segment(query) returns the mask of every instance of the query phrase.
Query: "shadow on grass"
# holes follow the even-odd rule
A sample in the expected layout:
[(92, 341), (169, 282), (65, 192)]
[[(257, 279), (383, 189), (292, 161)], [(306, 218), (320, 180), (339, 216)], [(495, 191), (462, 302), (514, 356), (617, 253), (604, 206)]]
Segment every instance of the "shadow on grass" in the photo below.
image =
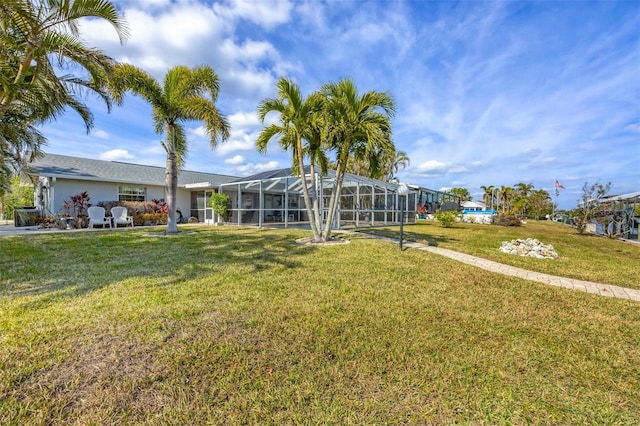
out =
[[(428, 245), (434, 247), (436, 247), (445, 242), (455, 242), (460, 240), (453, 238), (442, 235), (436, 235), (420, 232), (411, 231), (411, 226), (408, 226), (403, 229), (403, 236), (404, 240)], [(357, 229), (355, 232), (388, 238), (399, 239), (399, 227), (393, 227), (391, 228), (373, 228)]]
[(67, 234), (35, 235), (28, 238), (0, 238), (0, 250), (3, 254), (3, 263), (0, 267), (0, 300), (27, 297), (19, 309), (34, 309), (61, 298), (72, 298), (92, 292), (114, 283), (130, 279), (157, 280), (153, 285), (176, 285), (189, 280), (219, 276), (223, 274), (239, 274), (250, 279), (252, 274), (276, 268), (295, 268), (301, 265), (301, 258), (320, 247), (296, 244), (295, 240), (307, 234), (297, 231), (267, 231), (256, 229), (211, 230), (197, 229), (193, 232), (159, 238), (142, 236), (149, 231), (109, 232), (94, 232)]

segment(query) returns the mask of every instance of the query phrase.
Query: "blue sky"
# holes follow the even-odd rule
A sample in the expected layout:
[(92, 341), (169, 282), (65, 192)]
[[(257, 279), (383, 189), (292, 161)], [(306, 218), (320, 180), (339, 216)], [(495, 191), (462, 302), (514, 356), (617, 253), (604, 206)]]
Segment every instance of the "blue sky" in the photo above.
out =
[[(325, 83), (351, 76), (362, 94), (367, 90), (388, 91), (396, 100), (397, 112), (393, 122), (393, 136), (397, 149), (407, 152), (411, 165), (398, 173), (401, 180), (434, 189), (465, 187), (479, 200), (482, 185), (511, 186), (524, 181), (552, 193), (555, 178), (566, 187), (555, 200), (561, 208), (575, 208), (585, 182), (612, 182), (612, 194), (640, 191), (640, 1), (348, 1), (344, 0), (278, 1), (254, 0), (241, 1), (123, 0), (113, 2), (124, 12), (132, 34), (125, 45), (120, 45), (113, 29), (103, 22), (87, 21), (81, 27), (83, 39), (120, 61), (133, 63), (161, 81), (169, 67), (177, 65), (211, 65), (219, 75), (222, 85), (217, 107), (230, 119), (232, 139), (212, 150), (197, 122), (189, 126), (189, 155), (184, 169), (243, 176), (266, 170), (290, 166), (290, 155), (273, 145), (265, 156), (256, 152), (253, 143), (263, 127), (255, 115), (259, 101), (275, 95), (275, 83), (282, 75), (293, 79), (307, 95)], [(153, 132), (150, 106), (131, 95), (109, 114), (103, 104), (92, 98), (85, 100), (95, 114), (95, 130), (85, 135), (81, 120), (71, 112), (42, 129), (49, 140), (46, 152), (162, 166), (166, 158), (159, 142), (163, 137)]]

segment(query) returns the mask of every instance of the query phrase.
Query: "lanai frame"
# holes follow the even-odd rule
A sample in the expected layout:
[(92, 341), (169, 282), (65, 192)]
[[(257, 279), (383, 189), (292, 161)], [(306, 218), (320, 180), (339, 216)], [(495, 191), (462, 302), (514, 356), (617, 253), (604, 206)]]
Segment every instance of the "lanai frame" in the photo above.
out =
[[(230, 183), (220, 184), (218, 191), (228, 194), (230, 200), (228, 224), (251, 225), (262, 227), (264, 225), (299, 226), (308, 222), (302, 191), (301, 177), (292, 174), (290, 168), (264, 173)], [(400, 223), (400, 197), (397, 193), (398, 184), (380, 181), (351, 174), (346, 174), (343, 182), (340, 201), (333, 229), (338, 229), (344, 226), (353, 226), (357, 227), (368, 226), (391, 225)], [(325, 221), (328, 202), (334, 183), (335, 173), (331, 169), (326, 176), (315, 175), (318, 188), (311, 188), (317, 192), (322, 188), (321, 209)], [(416, 223), (417, 191), (411, 190), (404, 202), (404, 209), (407, 223)], [(308, 186), (312, 185), (308, 172), (305, 176)]]

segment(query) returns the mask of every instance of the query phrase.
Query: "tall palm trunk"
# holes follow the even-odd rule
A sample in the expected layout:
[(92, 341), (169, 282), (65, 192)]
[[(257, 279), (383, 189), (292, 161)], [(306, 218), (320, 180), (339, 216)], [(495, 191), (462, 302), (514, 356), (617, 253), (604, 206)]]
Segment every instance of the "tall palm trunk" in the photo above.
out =
[(310, 218), (310, 221), (313, 220), (319, 236), (322, 234), (322, 213), (320, 209), (321, 199), (322, 195), (323, 196), (321, 184), (320, 186), (317, 181), (317, 176), (315, 172), (315, 166), (312, 160), (310, 164), (310, 170), (311, 184), (314, 189), (315, 196), (311, 197), (312, 199), (313, 218)]
[(175, 128), (169, 127), (169, 136), (172, 141), (167, 147), (167, 157), (165, 174), (166, 196), (166, 202), (168, 209), (167, 214), (168, 216), (166, 232), (168, 234), (179, 233), (176, 221), (176, 199), (178, 175), (175, 146)]
[(313, 209), (313, 205), (308, 189), (304, 167), (304, 163), (302, 145), (302, 138), (298, 134), (296, 143), (297, 147), (297, 157), (299, 173), (300, 173), (303, 192), (303, 197), (305, 201), (305, 206), (308, 216), (315, 243), (321, 241), (321, 235), (320, 231), (316, 225), (315, 215)]
[(335, 179), (330, 199), (326, 223), (323, 235), (323, 240), (328, 242), (331, 237), (332, 224), (340, 197), (342, 183), (344, 175), (344, 171), (346, 168), (346, 163), (348, 160), (348, 152), (345, 151), (342, 156), (338, 159)]

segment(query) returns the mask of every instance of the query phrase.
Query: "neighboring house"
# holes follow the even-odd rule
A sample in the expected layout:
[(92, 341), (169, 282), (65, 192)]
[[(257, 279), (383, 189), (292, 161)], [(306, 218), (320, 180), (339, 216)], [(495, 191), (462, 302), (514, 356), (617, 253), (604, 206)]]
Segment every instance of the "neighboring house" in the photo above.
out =
[(485, 203), (481, 202), (473, 201), (465, 201), (461, 204), (461, 208), (466, 212), (471, 212), (482, 211), (486, 210), (486, 206)]
[(464, 201), (461, 206), (463, 215), (463, 221), (469, 223), (477, 223), (490, 224), (493, 220), (493, 216), (498, 213), (495, 210), (486, 208), (486, 204), (484, 202), (476, 201)]
[[(87, 191), (90, 197), (91, 204), (95, 205), (102, 201), (150, 201), (154, 199), (165, 200), (165, 168), (113, 161), (106, 161), (51, 154), (46, 154), (43, 158), (31, 163), (33, 175), (37, 177), (35, 189), (35, 204), (46, 216), (64, 212), (63, 203), (72, 196)], [(205, 214), (205, 193), (210, 193), (222, 184), (236, 181), (239, 177), (182, 170), (179, 174), (177, 196), (177, 208), (187, 220), (191, 215), (204, 222)]]

